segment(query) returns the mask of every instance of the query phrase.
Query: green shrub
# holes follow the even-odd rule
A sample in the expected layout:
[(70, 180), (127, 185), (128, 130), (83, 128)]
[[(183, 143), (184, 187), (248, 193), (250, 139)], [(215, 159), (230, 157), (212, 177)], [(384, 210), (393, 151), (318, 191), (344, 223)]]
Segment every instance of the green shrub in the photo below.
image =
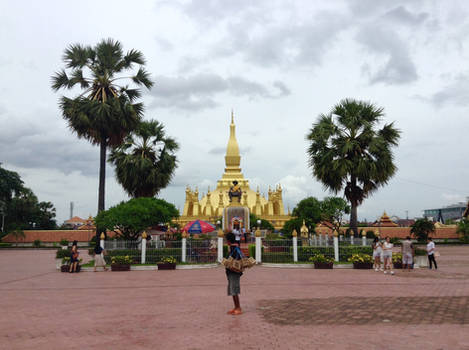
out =
[(375, 232), (371, 230), (367, 230), (369, 231), (366, 231), (366, 238), (372, 239), (376, 237)]
[(223, 245), (223, 257), (227, 257), (228, 256), (228, 252), (229, 250), (228, 245)]
[(333, 263), (334, 261), (334, 259), (329, 257), (327, 257), (322, 254), (318, 254), (309, 258), (309, 261), (316, 263)]
[(61, 239), (60, 242), (59, 242), (61, 246), (68, 246), (69, 242), (69, 241), (65, 239)]
[[(304, 246), (302, 247), (298, 247), (298, 261), (309, 261), (310, 257), (320, 254), (331, 257), (334, 256), (334, 251), (333, 247), (314, 247)], [(372, 254), (372, 248), (368, 246), (339, 246), (339, 261), (346, 261), (354, 254), (360, 254), (358, 253), (367, 254)]]
[(37, 240), (34, 240), (33, 245), (35, 247), (40, 247), (41, 245), (41, 241), (39, 239), (35, 239)]
[(10, 247), (13, 245), (10, 243), (0, 242), (0, 247)]
[(71, 250), (67, 249), (61, 249), (61, 248), (57, 250), (56, 254), (56, 258), (58, 259), (62, 259), (66, 257), (70, 258), (71, 256)]
[[(164, 257), (171, 256), (175, 257), (178, 263), (181, 261), (181, 248), (162, 248), (158, 249), (146, 249), (146, 263), (151, 264), (155, 264), (162, 260)], [(118, 249), (114, 250), (108, 250), (105, 256), (105, 262), (110, 263), (113, 256), (129, 256), (131, 259), (133, 264), (139, 264), (141, 261), (141, 251), (137, 249)]]
[(415, 251), (414, 249), (415, 256), (423, 256), (427, 255), (426, 249), (419, 248), (415, 248)]

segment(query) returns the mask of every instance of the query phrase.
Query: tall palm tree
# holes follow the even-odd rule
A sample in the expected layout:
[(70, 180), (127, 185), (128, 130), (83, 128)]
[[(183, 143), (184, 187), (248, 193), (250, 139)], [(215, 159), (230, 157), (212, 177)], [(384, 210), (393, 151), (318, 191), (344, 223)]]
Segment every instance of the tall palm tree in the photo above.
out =
[(174, 153), (179, 147), (175, 139), (165, 136), (164, 126), (155, 120), (141, 122), (137, 127), (125, 140), (123, 144), (114, 148), (111, 153), (109, 159), (116, 167), (116, 177), (118, 181), (129, 195), (135, 198), (140, 197), (152, 197), (158, 194), (160, 190), (164, 188), (170, 183), (177, 165), (176, 157)]
[(370, 103), (351, 99), (346, 99), (335, 105), (329, 114), (319, 114), (319, 121), (313, 125), (306, 137), (309, 143), (307, 153), (309, 157), (309, 165), (315, 177), (328, 189), (336, 193), (343, 190), (345, 196), (351, 204), (350, 226), (357, 235), (357, 208), (364, 200), (368, 196), (380, 187), (385, 185), (397, 170), (393, 160), (392, 146), (397, 146), (400, 135), (400, 131), (394, 127), (394, 123), (386, 124), (380, 129), (378, 124), (384, 115), (384, 110)]
[[(71, 45), (66, 49), (63, 58), (65, 65), (69, 72), (63, 69), (55, 74), (52, 78), (52, 88), (56, 91), (62, 88), (67, 89), (72, 89), (78, 86), (82, 91), (78, 96), (71, 98), (63, 96), (60, 101), (60, 106), (64, 118), (68, 123), (69, 127), (81, 138), (85, 138), (93, 144), (100, 145), (100, 161), (99, 184), (98, 213), (105, 209), (105, 177), (106, 151), (108, 147), (119, 145), (127, 134), (137, 126), (143, 112), (143, 104), (135, 102), (141, 95), (140, 88), (130, 88), (129, 83), (150, 88), (153, 84), (144, 68), (145, 61), (141, 52), (132, 49), (124, 54), (121, 43), (112, 39), (101, 40), (95, 47), (77, 44)], [(130, 75), (121, 75), (128, 71), (130, 71)], [(134, 64), (139, 66), (135, 73)]]

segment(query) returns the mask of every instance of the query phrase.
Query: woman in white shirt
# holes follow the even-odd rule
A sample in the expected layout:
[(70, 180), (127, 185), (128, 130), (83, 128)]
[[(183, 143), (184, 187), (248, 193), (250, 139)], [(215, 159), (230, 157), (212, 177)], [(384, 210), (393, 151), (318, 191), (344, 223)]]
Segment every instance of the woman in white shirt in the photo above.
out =
[(375, 270), (376, 271), (380, 270), (383, 271), (382, 266), (381, 268), (382, 249), (382, 245), (378, 238), (379, 237), (375, 237), (373, 243), (372, 242), (373, 254), (374, 263), (373, 267)]
[(388, 236), (387, 236), (384, 243), (382, 247), (383, 251), (384, 265), (384, 274), (387, 274), (387, 270), (389, 270), (391, 275), (394, 275), (394, 271), (392, 269), (392, 251), (393, 245), (390, 241), (390, 237)]

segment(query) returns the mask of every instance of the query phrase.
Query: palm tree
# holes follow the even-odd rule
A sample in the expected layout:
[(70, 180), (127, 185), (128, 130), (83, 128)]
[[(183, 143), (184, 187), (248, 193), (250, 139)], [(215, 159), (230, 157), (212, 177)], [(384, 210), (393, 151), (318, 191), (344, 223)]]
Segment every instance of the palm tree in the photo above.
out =
[(306, 137), (309, 143), (307, 152), (309, 157), (309, 165), (315, 177), (328, 189), (336, 193), (343, 190), (345, 196), (351, 205), (350, 220), (350, 227), (357, 235), (357, 208), (367, 197), (381, 186), (384, 186), (395, 173), (397, 169), (393, 160), (392, 146), (397, 146), (400, 135), (400, 131), (394, 127), (394, 123), (385, 124), (380, 130), (377, 125), (384, 115), (383, 109), (370, 103), (351, 99), (346, 99), (335, 105), (329, 114), (319, 114), (319, 121), (313, 125)]
[[(56, 73), (52, 78), (52, 88), (56, 91), (62, 88), (71, 89), (78, 86), (82, 89), (81, 94), (73, 98), (62, 96), (60, 106), (64, 119), (68, 122), (68, 126), (81, 138), (85, 138), (93, 144), (100, 145), (100, 161), (99, 184), (98, 213), (105, 209), (105, 176), (106, 154), (107, 148), (121, 144), (125, 136), (137, 127), (143, 112), (143, 104), (135, 102), (141, 95), (140, 88), (130, 88), (129, 83), (150, 88), (153, 84), (144, 68), (145, 61), (141, 51), (131, 50), (124, 54), (121, 43), (112, 39), (107, 39), (100, 42), (94, 47), (75, 44), (68, 47), (65, 51), (63, 58), (68, 74), (64, 69)], [(126, 71), (130, 71), (135, 74), (122, 76)], [(138, 70), (133, 72), (134, 65), (139, 65)], [(119, 85), (118, 80), (124, 81)]]
[(125, 142), (112, 150), (109, 159), (116, 167), (116, 177), (118, 181), (129, 195), (135, 198), (140, 197), (152, 197), (158, 194), (160, 190), (164, 188), (170, 183), (177, 165), (177, 161), (174, 153), (179, 147), (175, 139), (165, 136), (164, 126), (156, 120), (152, 120), (140, 123), (135, 131), (125, 138)]

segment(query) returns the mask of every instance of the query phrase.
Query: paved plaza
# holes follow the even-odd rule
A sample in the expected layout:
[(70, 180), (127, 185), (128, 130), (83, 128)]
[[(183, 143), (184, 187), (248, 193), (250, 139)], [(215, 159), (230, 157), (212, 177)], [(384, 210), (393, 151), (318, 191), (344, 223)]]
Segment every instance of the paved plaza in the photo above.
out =
[(223, 268), (192, 270), (156, 271), (59, 273), (55, 269), (54, 250), (0, 250), (0, 290), (1, 296), (0, 349), (98, 349), (102, 350), (121, 349), (324, 349), (469, 349), (469, 247), (440, 246), (439, 271), (421, 269), (409, 272), (397, 271), (395, 277), (370, 270), (337, 269), (333, 270), (295, 269), (256, 267), (246, 272), (241, 279), (241, 304), (245, 314), (233, 317), (225, 313), (232, 307), (232, 301), (226, 294), (226, 278)]

